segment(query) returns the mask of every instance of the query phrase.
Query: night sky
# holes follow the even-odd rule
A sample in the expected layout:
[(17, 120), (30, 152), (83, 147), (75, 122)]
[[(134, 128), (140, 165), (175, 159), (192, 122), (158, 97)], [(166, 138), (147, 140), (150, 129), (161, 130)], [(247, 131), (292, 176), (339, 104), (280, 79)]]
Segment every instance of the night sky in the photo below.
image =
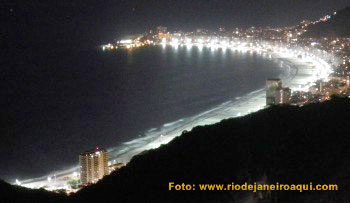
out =
[[(0, 134), (0, 152), (1, 156), (0, 173), (0, 178), (4, 178), (8, 175), (14, 175), (10, 172), (12, 167), (9, 163), (21, 156), (27, 161), (14, 167), (31, 167), (31, 162), (45, 160), (45, 150), (54, 150), (59, 154), (63, 151), (78, 147), (78, 143), (72, 143), (64, 147), (53, 143), (44, 143), (46, 139), (54, 143), (55, 138), (62, 139), (62, 135), (66, 135), (65, 139), (69, 139), (72, 133), (78, 136), (84, 133), (77, 130), (86, 128), (79, 123), (79, 119), (84, 119), (89, 124), (89, 115), (83, 115), (86, 107), (79, 105), (81, 101), (77, 102), (73, 92), (87, 91), (89, 87), (80, 88), (84, 81), (74, 81), (75, 75), (82, 73), (78, 67), (82, 64), (79, 60), (83, 58), (81, 51), (94, 49), (99, 45), (106, 43), (117, 37), (135, 33), (141, 33), (160, 25), (167, 26), (171, 30), (193, 30), (197, 28), (215, 29), (222, 27), (230, 28), (256, 26), (282, 26), (295, 24), (303, 19), (315, 19), (350, 5), (350, 0), (233, 0), (229, 1), (211, 0), (192, 1), (188, 0), (148, 0), (90, 1), (86, 0), (66, 1), (11, 1), (1, 2), (0, 19), (0, 46), (1, 50), (0, 69), (0, 115), (1, 119)], [(80, 113), (75, 121), (70, 118), (69, 112), (73, 112), (78, 109)], [(102, 136), (109, 132), (100, 132), (97, 128), (88, 133)], [(81, 128), (73, 129), (69, 128), (68, 122), (75, 122)], [(29, 143), (34, 141), (42, 142), (40, 150)], [(69, 61), (72, 66), (67, 72), (56, 71), (66, 67)], [(41, 170), (33, 169), (32, 174), (36, 175), (40, 174)], [(43, 172), (46, 166), (54, 163), (42, 163)], [(91, 61), (91, 66), (98, 62)], [(65, 91), (67, 87), (71, 87), (69, 91)]]
[(78, 45), (82, 42), (88, 46), (102, 42), (107, 42), (117, 36), (122, 36), (127, 33), (143, 32), (158, 25), (167, 26), (173, 30), (178, 29), (191, 30), (195, 28), (208, 28), (215, 29), (222, 26), (227, 28), (253, 26), (263, 26), (267, 25), (276, 26), (292, 25), (303, 19), (314, 19), (350, 5), (350, 0), (234, 0), (202, 0), (198, 1), (180, 0), (133, 0), (99, 1), (80, 0), (70, 1), (35, 1), (7, 1), (2, 6), (6, 17), (1, 19), (5, 25), (1, 27), (2, 32), (16, 37), (15, 43), (27, 43), (34, 40), (36, 44), (39, 37), (44, 42), (50, 40), (59, 43), (68, 43)]

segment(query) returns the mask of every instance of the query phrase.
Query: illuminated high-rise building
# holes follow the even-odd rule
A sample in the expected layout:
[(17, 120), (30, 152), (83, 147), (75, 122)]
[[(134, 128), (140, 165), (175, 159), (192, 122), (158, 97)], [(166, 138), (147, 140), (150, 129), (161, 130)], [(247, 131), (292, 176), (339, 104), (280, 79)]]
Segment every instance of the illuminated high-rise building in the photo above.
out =
[(81, 184), (83, 185), (87, 185), (95, 183), (106, 175), (108, 174), (108, 155), (106, 150), (104, 149), (97, 148), (94, 150), (85, 152), (80, 154), (79, 156), (80, 170), (80, 174)]
[(276, 89), (275, 96), (275, 104), (279, 105), (284, 104), (288, 104), (290, 103), (291, 95), (291, 89), (289, 88), (282, 88), (277, 90)]
[(280, 89), (282, 89), (282, 83), (280, 79), (268, 79), (266, 82), (266, 105), (268, 106), (270, 105), (274, 105), (276, 100), (276, 91)]

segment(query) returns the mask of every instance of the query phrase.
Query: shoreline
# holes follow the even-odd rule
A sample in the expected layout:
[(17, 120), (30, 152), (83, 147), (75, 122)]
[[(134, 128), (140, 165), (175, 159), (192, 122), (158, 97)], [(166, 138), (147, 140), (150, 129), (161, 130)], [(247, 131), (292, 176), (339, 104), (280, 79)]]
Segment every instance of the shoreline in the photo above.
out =
[[(110, 162), (114, 163), (119, 162), (128, 163), (132, 158), (132, 157), (146, 150), (154, 149), (164, 144), (168, 143), (184, 131), (188, 131), (197, 126), (209, 125), (219, 122), (224, 119), (240, 117), (265, 108), (266, 101), (265, 96), (265, 88), (262, 88), (247, 94), (237, 99), (233, 99), (216, 106), (213, 108), (196, 115), (192, 116), (168, 123), (164, 124), (158, 128), (151, 128), (145, 131), (145, 137), (137, 138), (121, 144), (116, 147), (108, 149)], [(260, 54), (270, 54), (272, 59), (283, 62), (283, 68), (289, 67), (295, 69), (295, 73), (289, 78), (282, 78), (283, 85), (290, 87), (294, 91), (301, 89), (300, 86), (304, 86), (316, 79), (314, 75), (318, 65), (311, 58), (299, 59), (294, 56), (278, 52), (269, 52), (266, 50), (258, 49), (240, 48), (235, 50), (258, 52)], [(48, 183), (47, 177), (55, 175), (58, 181), (55, 183), (55, 187), (64, 184), (64, 178), (79, 170), (79, 166), (74, 166), (66, 170), (62, 170), (40, 177), (22, 181), (22, 186), (32, 188), (39, 188), (53, 183)]]
[[(211, 109), (200, 114), (172, 122), (179, 124), (172, 129), (165, 131), (158, 131), (153, 129), (152, 133), (158, 134), (159, 137), (147, 143), (143, 143), (143, 147), (139, 146), (131, 147), (124, 152), (115, 154), (115, 159), (120, 162), (130, 161), (133, 156), (146, 150), (157, 148), (161, 145), (166, 144), (176, 137), (180, 135), (184, 130), (189, 131), (194, 127), (213, 124), (219, 122), (224, 119), (239, 117), (255, 112), (264, 108), (266, 103), (265, 94), (265, 88), (262, 88), (247, 94), (236, 100), (231, 100), (218, 105)], [(314, 74), (317, 68), (317, 64), (314, 64), (315, 60), (311, 60), (311, 58), (299, 59), (289, 55), (286, 55), (276, 52), (271, 53), (273, 59), (277, 59), (289, 63), (290, 68), (295, 69), (295, 74), (290, 78), (281, 80), (285, 86), (291, 87), (292, 91), (297, 91), (308, 85), (310, 83), (314, 82), (315, 78)], [(259, 52), (257, 51), (268, 53), (268, 50), (253, 50)], [(139, 138), (141, 142), (147, 140), (144, 138)], [(131, 142), (137, 143), (138, 138)], [(148, 135), (151, 137), (158, 137), (156, 136)], [(113, 149), (109, 151), (113, 153)]]

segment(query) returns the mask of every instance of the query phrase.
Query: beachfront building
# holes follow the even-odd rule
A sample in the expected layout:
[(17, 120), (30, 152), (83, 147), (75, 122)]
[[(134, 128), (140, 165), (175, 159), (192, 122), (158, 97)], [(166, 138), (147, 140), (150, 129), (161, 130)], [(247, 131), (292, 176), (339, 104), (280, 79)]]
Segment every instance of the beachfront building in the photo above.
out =
[(80, 170), (80, 174), (81, 184), (83, 185), (87, 185), (95, 183), (106, 175), (108, 174), (108, 155), (106, 149), (97, 148), (96, 149), (82, 153), (79, 156)]
[(275, 95), (275, 104), (277, 105), (288, 104), (290, 103), (291, 95), (291, 89), (289, 88), (283, 88), (276, 90)]
[(279, 79), (268, 79), (266, 82), (266, 105), (268, 106), (277, 104), (276, 103), (276, 92), (281, 89), (282, 89), (282, 81)]

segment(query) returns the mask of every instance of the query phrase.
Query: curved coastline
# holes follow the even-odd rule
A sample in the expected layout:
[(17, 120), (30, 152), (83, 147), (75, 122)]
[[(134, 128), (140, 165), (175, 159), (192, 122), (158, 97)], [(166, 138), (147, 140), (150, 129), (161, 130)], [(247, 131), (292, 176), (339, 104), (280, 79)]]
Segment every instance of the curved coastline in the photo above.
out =
[[(236, 100), (231, 100), (217, 106), (209, 110), (188, 118), (185, 118), (171, 123), (177, 123), (169, 129), (164, 129), (165, 123), (161, 129), (154, 130), (150, 133), (146, 133), (145, 137), (136, 139), (134, 143), (139, 146), (130, 147), (128, 150), (122, 152), (116, 148), (109, 149), (112, 158), (114, 154), (115, 161), (120, 162), (127, 162), (135, 155), (145, 150), (156, 148), (171, 141), (175, 137), (180, 135), (185, 130), (190, 130), (196, 126), (213, 124), (219, 122), (224, 119), (237, 117), (246, 115), (259, 110), (265, 107), (265, 89), (263, 88), (247, 94)], [(295, 69), (295, 73), (291, 76), (282, 80), (285, 85), (290, 87), (294, 91), (300, 90), (305, 86), (315, 81), (314, 72), (319, 68), (326, 68), (315, 64), (315, 60), (311, 60), (311, 58), (298, 59), (297, 57), (290, 55), (285, 55), (282, 53), (274, 52), (272, 58), (280, 60), (289, 63), (290, 68)], [(255, 51), (268, 53), (268, 50), (257, 49), (252, 49)], [(249, 49), (239, 49), (246, 51)], [(322, 60), (319, 57), (318, 60)]]
[[(239, 98), (230, 100), (197, 115), (185, 118), (169, 123), (164, 124), (158, 128), (151, 128), (145, 132), (145, 136), (131, 140), (113, 148), (109, 149), (110, 162), (121, 162), (126, 163), (130, 161), (132, 157), (146, 150), (157, 148), (162, 145), (168, 143), (173, 139), (178, 136), (184, 131), (190, 131), (193, 127), (213, 124), (219, 122), (224, 119), (243, 116), (262, 109), (265, 107), (265, 88), (262, 88), (247, 94)], [(292, 54), (283, 53), (278, 51), (270, 52), (266, 49), (256, 48), (247, 48), (233, 48), (242, 51), (252, 51), (260, 53), (271, 54), (271, 58), (279, 61), (283, 61), (284, 68), (288, 67), (294, 69), (294, 74), (282, 79), (283, 85), (290, 87), (293, 91), (297, 91), (307, 87), (308, 84), (313, 82), (319, 77), (315, 77), (315, 73), (317, 73), (318, 69), (326, 69), (331, 66), (320, 58), (305, 57), (301, 59)], [(57, 180), (55, 187), (58, 185), (64, 185), (64, 181), (65, 177), (70, 176), (73, 172), (77, 172), (79, 169), (78, 165), (71, 168), (46, 175), (42, 177), (22, 181), (22, 186), (32, 188), (39, 188), (48, 185), (47, 177), (51, 176), (55, 176)], [(51, 189), (49, 185), (47, 189)]]

